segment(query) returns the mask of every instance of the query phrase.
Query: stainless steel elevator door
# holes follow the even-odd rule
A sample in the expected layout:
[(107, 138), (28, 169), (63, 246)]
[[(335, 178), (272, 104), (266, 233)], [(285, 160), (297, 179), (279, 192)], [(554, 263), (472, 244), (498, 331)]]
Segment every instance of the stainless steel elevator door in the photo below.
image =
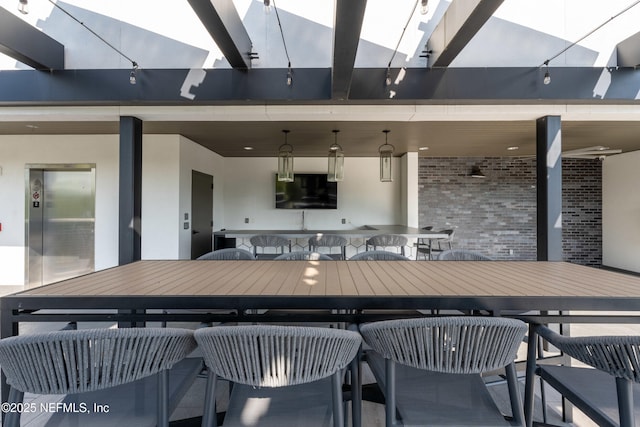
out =
[[(94, 170), (62, 169), (43, 170), (31, 169), (30, 173), (29, 242), (29, 261), (28, 284), (30, 288), (74, 277), (94, 271), (94, 235), (95, 211)], [(36, 191), (40, 184), (40, 192)]]

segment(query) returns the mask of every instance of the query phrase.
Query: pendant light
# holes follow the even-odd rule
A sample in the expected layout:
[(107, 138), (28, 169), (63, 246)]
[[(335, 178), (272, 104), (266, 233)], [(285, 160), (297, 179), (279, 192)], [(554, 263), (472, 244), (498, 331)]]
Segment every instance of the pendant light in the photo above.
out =
[(337, 135), (340, 130), (333, 130), (334, 136), (334, 143), (330, 146), (328, 156), (328, 168), (327, 181), (334, 182), (343, 181), (344, 177), (344, 154), (341, 146), (337, 142)]
[(391, 130), (382, 130), (385, 134), (385, 143), (379, 147), (380, 165), (380, 182), (392, 182), (392, 162), (394, 147), (388, 143), (388, 134)]
[(287, 141), (287, 136), (290, 131), (288, 130), (283, 130), (285, 137), (285, 143), (279, 147), (278, 158), (278, 165), (277, 180), (284, 182), (294, 182), (294, 173), (293, 164), (294, 160), (293, 155), (293, 148)]

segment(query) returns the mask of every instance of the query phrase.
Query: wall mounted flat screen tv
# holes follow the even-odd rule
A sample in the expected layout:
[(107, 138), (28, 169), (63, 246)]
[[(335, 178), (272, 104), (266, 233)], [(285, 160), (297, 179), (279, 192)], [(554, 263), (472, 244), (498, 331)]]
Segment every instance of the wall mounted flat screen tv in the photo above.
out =
[(327, 182), (327, 174), (295, 173), (293, 182), (282, 182), (278, 181), (276, 176), (275, 194), (276, 208), (281, 209), (337, 209), (337, 182)]

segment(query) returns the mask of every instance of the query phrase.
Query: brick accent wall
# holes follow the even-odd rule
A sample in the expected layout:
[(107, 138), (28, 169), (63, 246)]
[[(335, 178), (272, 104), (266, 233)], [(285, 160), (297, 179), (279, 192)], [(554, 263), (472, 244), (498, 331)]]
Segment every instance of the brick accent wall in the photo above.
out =
[[(431, 225), (436, 229), (455, 228), (454, 247), (476, 251), (500, 260), (536, 260), (536, 175), (534, 159), (507, 158), (434, 158), (424, 157), (419, 159), (419, 227)], [(563, 247), (565, 260), (586, 265), (601, 265), (602, 248), (601, 162), (597, 160), (563, 159)], [(486, 178), (474, 178), (469, 175), (474, 165), (479, 166)]]
[(602, 266), (602, 161), (596, 160), (563, 159), (563, 256), (565, 260), (585, 265)]

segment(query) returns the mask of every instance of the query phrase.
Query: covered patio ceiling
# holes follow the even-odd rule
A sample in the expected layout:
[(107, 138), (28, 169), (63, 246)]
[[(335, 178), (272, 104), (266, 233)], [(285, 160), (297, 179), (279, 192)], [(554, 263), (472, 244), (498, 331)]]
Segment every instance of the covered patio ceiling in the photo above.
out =
[[(347, 157), (360, 157), (377, 156), (379, 146), (384, 143), (383, 129), (390, 129), (389, 142), (394, 145), (396, 156), (409, 152), (417, 152), (422, 157), (526, 157), (535, 155), (536, 133), (535, 119), (527, 120), (473, 120), (401, 121), (385, 120), (373, 121), (353, 120), (299, 121), (271, 120), (226, 121), (214, 120), (157, 120), (151, 117), (143, 122), (143, 133), (148, 134), (176, 134), (181, 135), (225, 157), (272, 157), (276, 155), (279, 145), (283, 143), (283, 129), (289, 129), (288, 141), (293, 145), (295, 156), (306, 157), (325, 156), (334, 138), (333, 130), (339, 130), (337, 138)], [(564, 151), (597, 146), (605, 146), (625, 152), (640, 150), (640, 121), (598, 120), (563, 121), (562, 142)], [(66, 135), (119, 134), (119, 121), (114, 118), (110, 119), (73, 121), (67, 119), (35, 116), (33, 120), (0, 121), (0, 135)]]
[[(129, 115), (143, 119), (145, 134), (179, 134), (225, 157), (274, 156), (283, 139), (282, 130), (287, 128), (297, 156), (324, 156), (334, 139), (333, 130), (339, 130), (338, 139), (347, 156), (375, 156), (384, 139), (383, 129), (390, 129), (389, 142), (395, 146), (397, 155), (416, 150), (420, 156), (533, 156), (535, 149), (535, 118), (551, 114), (563, 117), (563, 150), (602, 146), (629, 151), (640, 150), (640, 80), (634, 55), (619, 55), (616, 67), (604, 66), (594, 47), (579, 46), (552, 64), (553, 85), (543, 85), (541, 62), (585, 29), (579, 27), (561, 37), (539, 25), (529, 28), (507, 18), (514, 7), (514, 0), (431, 0), (428, 16), (409, 21), (414, 44), (386, 67), (409, 9), (422, 1), (402, 0), (391, 11), (381, 1), (343, 0), (318, 4), (318, 21), (297, 13), (298, 5), (283, 0), (283, 19), (289, 31), (307, 29), (321, 41), (331, 41), (331, 48), (309, 45), (309, 57), (293, 59), (293, 86), (285, 85), (286, 62), (274, 32), (267, 37), (272, 45), (256, 39), (274, 28), (261, 27), (262, 1), (190, 0), (184, 6), (191, 9), (193, 27), (206, 32), (220, 55), (212, 68), (181, 68), (171, 65), (171, 55), (144, 57), (147, 49), (142, 40), (169, 42), (147, 28), (132, 27), (96, 11), (81, 8), (72, 2), (57, 2), (92, 25), (125, 25), (123, 32), (135, 30), (140, 52), (134, 57), (141, 63), (136, 87), (126, 84), (130, 70), (128, 62), (118, 58), (119, 68), (86, 69), (81, 62), (71, 64), (62, 49), (75, 41), (60, 30), (64, 18), (54, 7), (37, 21), (38, 31), (19, 15), (3, 13), (0, 31), (0, 51), (40, 71), (22, 69), (0, 73), (0, 105), (5, 113), (0, 118), (0, 134), (118, 134), (118, 116)], [(384, 17), (385, 42), (362, 34), (378, 24), (375, 17)], [(515, 45), (505, 44), (503, 52), (483, 49), (488, 40), (505, 39), (512, 38)], [(619, 41), (620, 52), (636, 52), (638, 35)], [(289, 43), (310, 43), (309, 34), (289, 38)], [(198, 49), (186, 43), (177, 47), (195, 55)], [(64, 113), (75, 108), (85, 110), (100, 109), (98, 113)], [(524, 50), (517, 40), (537, 40)], [(620, 1), (610, 7), (615, 11), (628, 2)], [(45, 43), (53, 48), (44, 51), (35, 47)], [(247, 48), (259, 45), (255, 56)], [(383, 82), (390, 71), (391, 85)], [(594, 16), (592, 26), (604, 18)], [(70, 60), (83, 61), (80, 53)], [(170, 62), (155, 64), (155, 58)]]

